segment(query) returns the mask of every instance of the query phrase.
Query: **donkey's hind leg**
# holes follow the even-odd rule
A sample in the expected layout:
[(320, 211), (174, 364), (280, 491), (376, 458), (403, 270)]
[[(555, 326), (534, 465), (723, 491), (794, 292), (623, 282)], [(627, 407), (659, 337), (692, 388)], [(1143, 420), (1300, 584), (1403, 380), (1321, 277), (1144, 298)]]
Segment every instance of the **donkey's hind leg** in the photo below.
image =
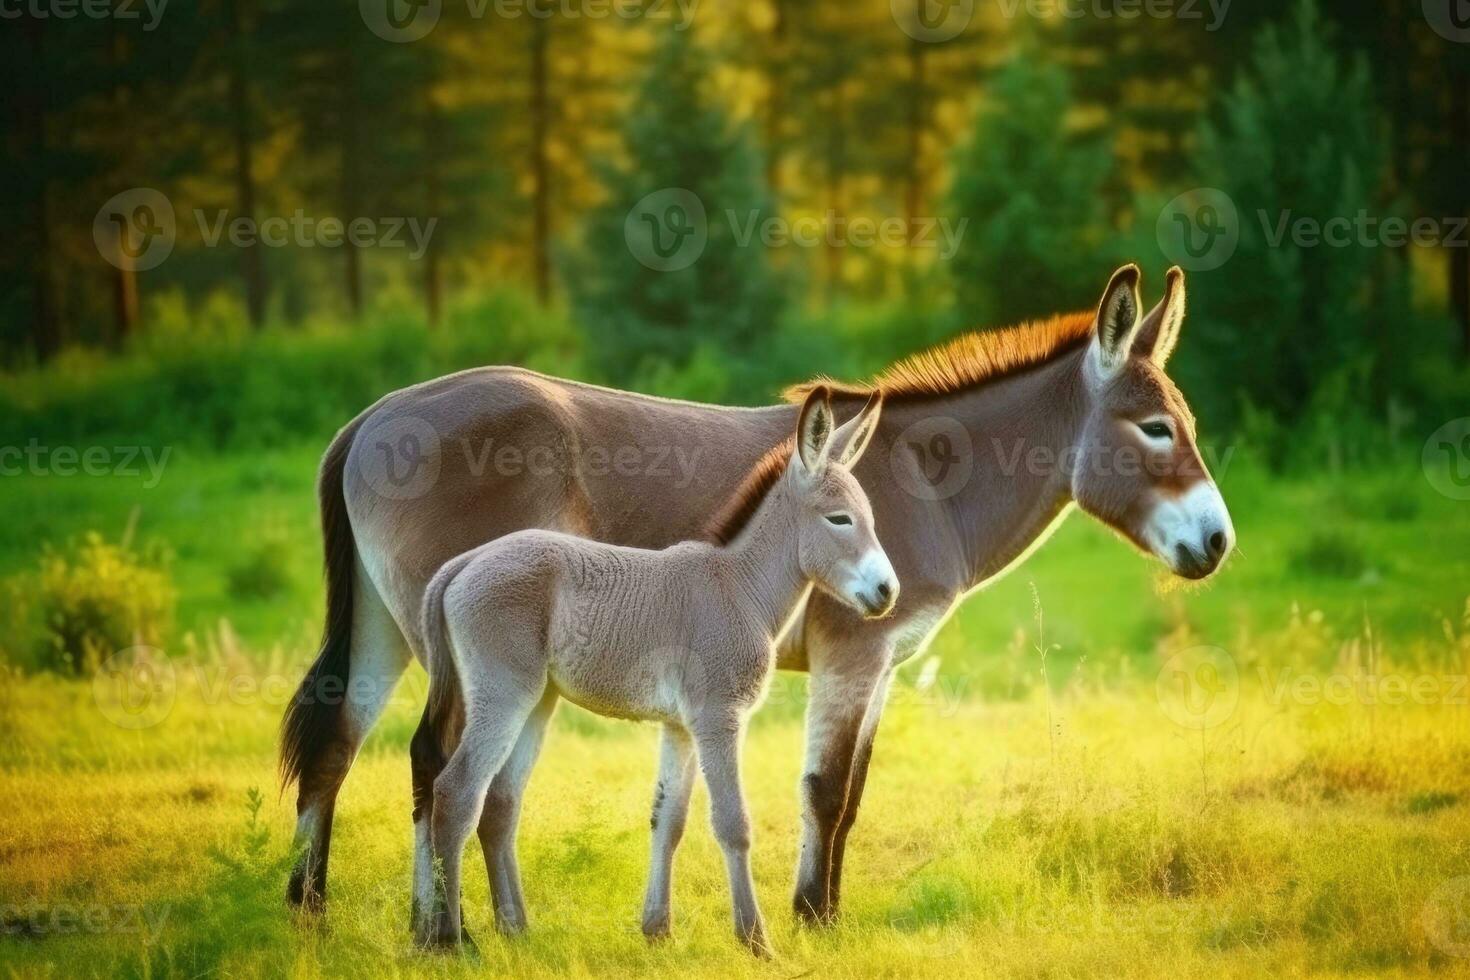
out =
[(480, 819), (478, 831), (486, 863), (497, 928), (504, 935), (515, 935), (524, 931), (528, 924), (516, 854), (516, 835), (523, 793), (541, 748), (546, 727), (554, 712), (558, 699), (556, 690), (549, 685), (522, 728), (512, 753), (492, 781)]
[(494, 778), (508, 758), (523, 727), (540, 700), (545, 687), (544, 675), (533, 690), (522, 677), (505, 675), (481, 679), (465, 693), (466, 723), (457, 748), (434, 783), (430, 821), (435, 873), (435, 901), (433, 914), (427, 917), (420, 941), (428, 945), (453, 946), (459, 942), (462, 931), (461, 893), (463, 849), (469, 834), (480, 818), (486, 794)]
[(667, 723), (664, 728), (660, 752), (659, 769), (651, 818), (652, 844), (649, 879), (645, 897), (642, 925), (643, 934), (651, 940), (667, 937), (671, 932), (671, 901), (673, 860), (685, 828), (694, 774), (694, 746), (689, 733), (681, 727)]

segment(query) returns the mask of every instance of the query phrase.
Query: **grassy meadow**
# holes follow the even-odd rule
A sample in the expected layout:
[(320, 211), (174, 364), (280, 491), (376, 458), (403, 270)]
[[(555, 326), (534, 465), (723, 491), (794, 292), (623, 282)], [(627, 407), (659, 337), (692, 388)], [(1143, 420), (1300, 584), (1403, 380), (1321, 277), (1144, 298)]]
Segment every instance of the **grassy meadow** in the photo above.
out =
[[(178, 601), (172, 641), (153, 700), (119, 704), (114, 678), (74, 679), (16, 664), (0, 686), (0, 911), (0, 971), (13, 976), (547, 975), (839, 975), (1192, 976), (1450, 972), (1470, 965), (1470, 690), (1470, 508), (1436, 493), (1413, 464), (1339, 477), (1268, 478), (1242, 451), (1220, 479), (1240, 531), (1240, 554), (1204, 588), (1177, 589), (1109, 534), (1077, 514), (1026, 566), (968, 602), (894, 688), (848, 864), (842, 922), (824, 933), (797, 930), (787, 909), (796, 851), (804, 677), (782, 676), (756, 723), (747, 754), (757, 882), (779, 954), (769, 965), (749, 960), (729, 934), (723, 871), (701, 788), (677, 869), (675, 940), (652, 948), (637, 933), (657, 732), (563, 708), (528, 794), (520, 846), (533, 932), (511, 943), (493, 936), (479, 856), (469, 861), (467, 920), (481, 942), (478, 959), (421, 955), (408, 943), (409, 809), (407, 746), (424, 690), (414, 667), (353, 771), (339, 802), (328, 915), (322, 923), (295, 922), (282, 903), (293, 810), (276, 792), (273, 738), (286, 698), (310, 655), (321, 604), (312, 482), (318, 446), (221, 454), (178, 448), (154, 487), (144, 477), (7, 476), (0, 574), (21, 588), (42, 547), (90, 531), (167, 543)], [(251, 586), (264, 547), (274, 588)]]

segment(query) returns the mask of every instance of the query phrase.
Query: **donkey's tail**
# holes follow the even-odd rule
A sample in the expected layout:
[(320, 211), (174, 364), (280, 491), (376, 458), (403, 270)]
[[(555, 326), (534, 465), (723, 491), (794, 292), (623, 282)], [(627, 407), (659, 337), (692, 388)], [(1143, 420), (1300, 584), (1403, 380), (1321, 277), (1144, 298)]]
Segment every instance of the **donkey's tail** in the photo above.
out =
[(456, 735), (451, 728), (461, 711), (460, 682), (448, 633), (443, 602), (446, 590), (475, 556), (471, 550), (454, 558), (443, 565), (427, 586), (423, 600), (421, 626), (426, 664), (430, 681), (424, 720), (441, 747), (448, 748), (448, 744)]
[(279, 766), (284, 789), (325, 763), (340, 732), (350, 668), (350, 644), (353, 614), (353, 592), (356, 562), (355, 543), (343, 492), (343, 475), (347, 456), (357, 433), (368, 413), (363, 414), (339, 431), (323, 458), (317, 484), (324, 545), (324, 566), (327, 589), (326, 616), (320, 650), (287, 709), (282, 723)]

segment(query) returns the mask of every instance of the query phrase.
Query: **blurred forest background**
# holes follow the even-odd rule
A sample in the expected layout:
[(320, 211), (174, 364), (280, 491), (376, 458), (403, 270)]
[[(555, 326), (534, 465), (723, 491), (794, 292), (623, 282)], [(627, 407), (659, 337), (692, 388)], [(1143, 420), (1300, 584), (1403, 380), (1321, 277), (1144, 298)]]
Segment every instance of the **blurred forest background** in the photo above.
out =
[[(1228, 263), (1191, 276), (1191, 319), (1176, 371), (1213, 432), (1247, 436), (1274, 464), (1343, 462), (1384, 452), (1407, 432), (1414, 447), (1463, 397), (1470, 346), (1470, 238), (1390, 248), (1371, 238), (1342, 247), (1269, 241), (1280, 219), (1431, 218), (1446, 238), (1470, 215), (1470, 47), (1437, 31), (1418, 0), (1156, 5), (1167, 17), (1128, 3), (741, 0), (386, 2), (390, 20), (439, 11), (422, 38), (397, 44), (371, 29), (375, 0), (175, 0), (156, 15), (141, 3), (98, 19), (32, 5), (0, 29), (6, 122), (0, 278), (0, 357), (9, 364), (0, 437), (124, 434), (220, 448), (326, 434), (388, 388), (446, 370), (499, 360), (706, 400), (767, 401), (780, 383), (819, 371), (859, 372), (962, 329), (1090, 306), (1115, 264), (1140, 261), (1152, 303), (1168, 263), (1156, 231), (1165, 202), (1198, 186), (1222, 189), (1239, 209), (1240, 247)], [(209, 244), (221, 221), (307, 218), (435, 221), (424, 247), (330, 247)], [(709, 246), (691, 267), (660, 273), (630, 252), (624, 222), (639, 200), (666, 187), (693, 190), (710, 216)], [(160, 191), (177, 216), (170, 257), (146, 272), (109, 265), (93, 235), (99, 207), (135, 187)], [(730, 229), (752, 214), (838, 229), (814, 247), (739, 241)], [(857, 219), (901, 221), (910, 242), (856, 245), (843, 229)], [(963, 229), (951, 249), (932, 227)]]

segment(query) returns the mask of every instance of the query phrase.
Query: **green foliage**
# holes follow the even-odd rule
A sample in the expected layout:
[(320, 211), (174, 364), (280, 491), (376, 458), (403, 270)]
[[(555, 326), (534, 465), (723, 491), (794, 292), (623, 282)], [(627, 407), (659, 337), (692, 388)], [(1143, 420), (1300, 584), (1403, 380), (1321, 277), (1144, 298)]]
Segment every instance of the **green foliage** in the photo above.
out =
[(1323, 529), (1314, 532), (1292, 552), (1290, 563), (1293, 571), (1302, 575), (1344, 579), (1353, 579), (1362, 575), (1367, 568), (1367, 561), (1361, 546), (1356, 539), (1340, 531), (1328, 529)]
[(1000, 70), (991, 83), (970, 134), (954, 155), (954, 180), (949, 194), (952, 220), (969, 219), (965, 233), (949, 265), (959, 316), (969, 324), (1001, 325), (1095, 304), (1111, 264), (1102, 190), (1111, 164), (1106, 147), (1077, 141), (1066, 125), (1071, 98), (1066, 70), (1046, 60), (1033, 46), (1024, 48)]
[(176, 594), (167, 569), (168, 555), (156, 547), (147, 555), (139, 555), (124, 544), (109, 544), (92, 531), (67, 550), (46, 549), (36, 572), (12, 584), (22, 632), (29, 636), (34, 666), (66, 674), (87, 674), (116, 653), (133, 646), (162, 647), (172, 625)]
[(1332, 27), (1323, 21), (1314, 2), (1303, 0), (1284, 25), (1268, 25), (1257, 38), (1250, 61), (1220, 105), (1217, 120), (1202, 127), (1196, 164), (1199, 183), (1228, 193), (1239, 213), (1240, 239), (1237, 252), (1221, 269), (1192, 276), (1190, 342), (1199, 358), (1257, 408), (1282, 423), (1293, 424), (1315, 407), (1339, 426), (1380, 412), (1397, 333), (1387, 326), (1409, 316), (1402, 284), (1407, 266), (1381, 248), (1296, 241), (1291, 226), (1302, 218), (1318, 223), (1385, 213), (1383, 137), (1367, 62), (1340, 54)]
[[(623, 123), (626, 164), (605, 167), (606, 201), (588, 216), (582, 248), (570, 258), (566, 280), (597, 371), (613, 381), (624, 381), (658, 364), (682, 366), (702, 343), (723, 354), (753, 354), (770, 335), (783, 305), (781, 291), (758, 233), (742, 242), (742, 228), (775, 215), (761, 178), (760, 160), (745, 129), (733, 125), (711, 95), (709, 57), (686, 32), (670, 32), (658, 45), (634, 108)], [(652, 269), (634, 251), (646, 245), (636, 237), (647, 234), (655, 246), (686, 240), (674, 230), (693, 227), (708, 234), (700, 256), (684, 268)], [(704, 211), (704, 220), (672, 195), (692, 194)], [(657, 195), (647, 213), (629, 217), (651, 195)], [(654, 222), (646, 229), (640, 219)]]
[(230, 595), (238, 599), (269, 599), (286, 593), (291, 586), (289, 542), (277, 536), (256, 544), (246, 557), (227, 571), (227, 582)]

